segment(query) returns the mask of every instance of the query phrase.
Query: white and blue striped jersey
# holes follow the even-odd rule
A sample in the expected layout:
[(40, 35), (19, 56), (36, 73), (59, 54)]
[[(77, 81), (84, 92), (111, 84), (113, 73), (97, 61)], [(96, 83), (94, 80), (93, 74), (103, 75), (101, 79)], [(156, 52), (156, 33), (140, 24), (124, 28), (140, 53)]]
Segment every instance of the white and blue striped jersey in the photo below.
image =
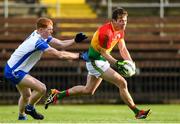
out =
[(53, 36), (50, 36), (46, 39), (44, 39), (38, 34), (36, 30), (17, 48), (11, 56), (7, 63), (12, 70), (16, 72), (17, 71), (21, 70), (28, 73), (32, 68), (38, 61), (41, 58), (43, 51), (49, 47), (50, 47), (48, 43), (51, 41), (52, 37)]

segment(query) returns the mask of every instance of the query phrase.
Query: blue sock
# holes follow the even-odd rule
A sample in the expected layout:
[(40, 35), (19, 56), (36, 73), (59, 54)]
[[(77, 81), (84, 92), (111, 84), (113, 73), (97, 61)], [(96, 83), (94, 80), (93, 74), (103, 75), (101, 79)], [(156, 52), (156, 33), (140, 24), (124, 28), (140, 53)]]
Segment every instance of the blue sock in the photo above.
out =
[(27, 120), (27, 116), (24, 114), (19, 114), (18, 119), (19, 120)]

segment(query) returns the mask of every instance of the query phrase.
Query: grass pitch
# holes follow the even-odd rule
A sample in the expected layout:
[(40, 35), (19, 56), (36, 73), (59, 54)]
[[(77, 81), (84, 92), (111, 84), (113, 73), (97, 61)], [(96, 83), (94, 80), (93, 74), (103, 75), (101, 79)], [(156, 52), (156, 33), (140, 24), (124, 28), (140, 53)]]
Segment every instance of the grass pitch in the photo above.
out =
[(28, 120), (26, 121), (19, 121), (17, 120), (18, 110), (18, 106), (0, 106), (0, 123), (21, 123), (19, 122), (28, 123), (180, 123), (180, 105), (174, 105), (171, 104), (167, 105), (138, 105), (139, 108), (144, 108), (146, 109), (151, 108), (152, 112), (148, 118), (143, 120), (138, 120), (134, 118), (134, 115), (132, 111), (125, 105), (52, 105), (46, 110), (45, 111), (44, 106), (38, 106), (36, 107), (38, 111), (39, 112), (43, 114), (44, 114), (45, 118), (44, 120), (35, 120), (28, 116)]

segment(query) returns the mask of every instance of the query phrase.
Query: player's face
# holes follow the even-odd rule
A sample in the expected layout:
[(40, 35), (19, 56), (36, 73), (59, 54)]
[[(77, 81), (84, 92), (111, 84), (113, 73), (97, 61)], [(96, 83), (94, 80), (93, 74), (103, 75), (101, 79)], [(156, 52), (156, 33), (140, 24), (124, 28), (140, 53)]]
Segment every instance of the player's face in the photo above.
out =
[(53, 32), (53, 26), (52, 25), (48, 25), (48, 27), (47, 28), (43, 28), (42, 31), (41, 36), (46, 39), (49, 37), (47, 36), (51, 36)]
[(119, 17), (116, 21), (116, 25), (119, 30), (125, 30), (127, 22), (127, 16), (123, 16)]

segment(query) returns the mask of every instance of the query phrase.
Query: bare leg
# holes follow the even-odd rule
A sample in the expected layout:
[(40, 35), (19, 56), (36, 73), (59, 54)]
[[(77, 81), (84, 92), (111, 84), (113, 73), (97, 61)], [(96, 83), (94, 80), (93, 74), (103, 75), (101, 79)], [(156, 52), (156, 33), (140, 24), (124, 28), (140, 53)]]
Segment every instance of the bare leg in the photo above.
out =
[(100, 84), (102, 80), (102, 78), (96, 78), (95, 76), (89, 75), (87, 77), (87, 82), (85, 86), (81, 85), (78, 85), (66, 90), (60, 92), (55, 89), (52, 90), (51, 93), (46, 100), (45, 105), (45, 109), (47, 109), (50, 103), (55, 102), (58, 100), (62, 100), (65, 97), (79, 95), (93, 95)]
[[(88, 75), (87, 78), (87, 84), (85, 86), (81, 85), (75, 86), (69, 89), (68, 90), (70, 96), (75, 95), (93, 95), (96, 90), (100, 84), (102, 80), (103, 79), (114, 84), (119, 88), (119, 92), (122, 99), (128, 106), (133, 107), (135, 106), (134, 102), (130, 94), (129, 93), (127, 86), (127, 84), (126, 80), (115, 71), (111, 68), (110, 68), (106, 70), (107, 71), (103, 73), (101, 77), (103, 78), (96, 78), (96, 77), (92, 75)], [(63, 95), (63, 97), (58, 97), (61, 99), (66, 96)], [(61, 93), (60, 94), (61, 96)]]
[(38, 87), (42, 87), (41, 88), (38, 92), (38, 90), (34, 90), (32, 93), (29, 103), (32, 104), (36, 104), (38, 101), (39, 103), (39, 101), (42, 97), (43, 96), (44, 96), (46, 92), (46, 88), (45, 84), (42, 83), (38, 80), (34, 78), (34, 81), (38, 82)]
[[(29, 75), (26, 75), (22, 80), (17, 86), (17, 88), (21, 90), (22, 91), (23, 91), (27, 89), (32, 89), (33, 91), (29, 99), (29, 100), (26, 101), (27, 104), (27, 102), (29, 103), (25, 106), (24, 104), (26, 103), (21, 103), (22, 98), (20, 98), (19, 104), (22, 105), (21, 110), (19, 111), (23, 111), (27, 114), (30, 115), (35, 119), (41, 120), (45, 118), (44, 117), (42, 114), (36, 112), (36, 110), (34, 106), (40, 99), (45, 93), (46, 92), (46, 88), (45, 85), (33, 77)], [(25, 99), (24, 97), (26, 94), (25, 93), (21, 96), (23, 96), (23, 99)], [(20, 92), (22, 93), (24, 92)]]
[[(103, 78), (96, 78), (95, 76), (89, 75), (88, 75), (87, 79), (87, 83), (85, 86), (81, 85), (75, 86), (67, 90), (63, 91), (59, 93), (57, 93), (58, 95), (57, 99), (61, 100), (63, 98), (70, 95), (71, 96), (74, 95), (93, 95), (96, 90), (100, 84), (102, 80), (103, 79), (114, 84), (115, 85), (119, 88), (119, 93), (122, 99), (131, 109), (135, 114), (135, 117), (138, 119), (142, 119), (146, 118), (149, 114), (150, 113), (150, 109), (146, 111), (142, 110), (140, 110), (136, 107), (134, 102), (128, 90), (127, 83), (125, 79), (115, 71), (111, 68), (109, 68), (100, 76)], [(55, 101), (54, 98), (56, 95), (55, 91), (54, 93), (51, 93), (51, 94), (46, 101), (45, 106), (46, 110), (48, 107), (48, 105), (54, 101)], [(68, 93), (69, 95), (67, 95), (67, 91)]]
[(93, 95), (100, 84), (102, 80), (102, 78), (96, 78), (95, 76), (89, 75), (87, 77), (87, 84), (85, 86), (81, 85), (75, 86), (69, 89), (69, 94), (72, 95)]
[(20, 114), (24, 115), (25, 113), (24, 114), (25, 110), (24, 112), (25, 108), (25, 104), (26, 106), (29, 101), (30, 96), (31, 94), (31, 90), (28, 88), (24, 88), (17, 86), (16, 86), (21, 96), (20, 97), (18, 102), (19, 110), (19, 114)]
[(33, 89), (32, 95), (30, 97), (29, 104), (33, 105), (37, 103), (40, 99), (46, 92), (46, 86), (38, 80), (33, 77), (29, 75), (26, 75), (23, 80), (22, 80), (18, 86), (20, 87), (24, 87), (28, 88)]
[(102, 76), (103, 79), (116, 85), (119, 89), (120, 95), (122, 99), (127, 105), (131, 107), (135, 106), (134, 102), (129, 92), (127, 87), (127, 83), (126, 80), (115, 71), (111, 68), (109, 68)]

